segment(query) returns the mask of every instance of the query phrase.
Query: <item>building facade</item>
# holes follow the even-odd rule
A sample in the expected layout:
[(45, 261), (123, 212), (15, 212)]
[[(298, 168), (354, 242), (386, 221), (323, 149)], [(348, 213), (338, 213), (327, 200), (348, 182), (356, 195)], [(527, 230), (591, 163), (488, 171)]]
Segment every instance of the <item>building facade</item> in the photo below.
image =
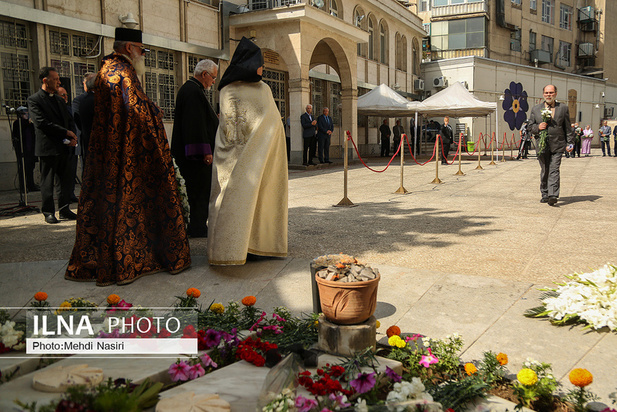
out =
[[(290, 119), (291, 163), (301, 163), (302, 139), (299, 119), (307, 104), (313, 104), (315, 113), (320, 115), (322, 107), (329, 107), (336, 124), (332, 152), (336, 156), (343, 141), (342, 130), (350, 130), (363, 151), (372, 151), (378, 144), (377, 134), (369, 132), (369, 126), (377, 122), (356, 116), (356, 102), (359, 95), (384, 82), (408, 97), (418, 96), (415, 86), (420, 78), (421, 46), (424, 35), (421, 19), (408, 8), (394, 0), (317, 0), (306, 2), (291, 0), (255, 0), (237, 4), (205, 0), (0, 0), (0, 98), (7, 107), (14, 108), (24, 105), (28, 96), (40, 88), (38, 69), (48, 65), (56, 67), (72, 99), (83, 92), (81, 80), (84, 73), (98, 70), (102, 56), (111, 53), (115, 27), (135, 25), (143, 31), (144, 44), (151, 50), (146, 57), (147, 72), (142, 81), (145, 91), (164, 111), (166, 128), (170, 139), (176, 92), (191, 74), (196, 62), (203, 58), (210, 58), (220, 63), (219, 73), (223, 73), (239, 39), (243, 36), (253, 39), (264, 51), (265, 66), (263, 79), (271, 88), (283, 120)], [(10, 139), (9, 122), (5, 116), (0, 122), (0, 189), (16, 189), (16, 162)], [(218, 92), (212, 91), (210, 95), (214, 106), (218, 103)]]

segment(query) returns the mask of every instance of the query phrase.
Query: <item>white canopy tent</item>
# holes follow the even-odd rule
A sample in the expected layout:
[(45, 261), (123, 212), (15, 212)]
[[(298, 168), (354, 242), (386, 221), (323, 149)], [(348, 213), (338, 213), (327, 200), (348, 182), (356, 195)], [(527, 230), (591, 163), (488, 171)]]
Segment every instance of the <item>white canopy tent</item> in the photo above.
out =
[(439, 115), (455, 117), (483, 117), (495, 112), (496, 142), (497, 147), (499, 146), (498, 141), (499, 136), (497, 112), (497, 103), (481, 101), (472, 95), (461, 82), (456, 82), (450, 86), (421, 102), (418, 106), (418, 111), (422, 114), (428, 116), (435, 116)]
[(406, 99), (383, 83), (367, 93), (359, 97), (357, 101), (357, 112), (362, 115), (390, 117), (403, 116), (403, 117), (410, 116), (419, 111), (420, 102), (411, 102)]

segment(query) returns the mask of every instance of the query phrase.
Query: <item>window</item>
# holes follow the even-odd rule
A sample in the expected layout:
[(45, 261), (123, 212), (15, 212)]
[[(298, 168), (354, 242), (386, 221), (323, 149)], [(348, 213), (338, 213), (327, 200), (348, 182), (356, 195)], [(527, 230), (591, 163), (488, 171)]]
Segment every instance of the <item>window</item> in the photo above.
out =
[(520, 0), (511, 0), (511, 3), (514, 5), (520, 6), (522, 5), (522, 1)]
[(550, 37), (542, 35), (541, 40), (541, 49), (549, 52), (552, 61), (553, 52), (554, 44), (554, 39)]
[(380, 25), (380, 62), (383, 64), (388, 64), (388, 57), (387, 34), (387, 30), (383, 21)]
[(30, 37), (26, 25), (12, 21), (0, 20), (0, 68), (0, 96), (7, 106), (16, 108), (20, 106), (25, 106), (28, 98), (32, 91), (31, 64)]
[(313, 113), (317, 116), (321, 113), (324, 106), (325, 80), (315, 78), (311, 78), (311, 95), (312, 99), (311, 103), (313, 107)]
[(151, 48), (149, 53), (145, 54), (145, 63), (147, 70), (145, 77), (145, 89), (146, 93), (163, 111), (165, 120), (173, 119), (175, 107), (176, 77), (176, 65), (174, 52)]
[(536, 49), (537, 34), (534, 32), (530, 30), (529, 35), (529, 50), (530, 52)]
[(420, 12), (424, 12), (429, 11), (429, 4), (430, 4), (429, 0), (420, 0), (420, 4), (419, 9)]
[(287, 119), (286, 98), (287, 94), (286, 87), (287, 81), (285, 72), (269, 69), (263, 69), (262, 81), (270, 87), (276, 105), (283, 119)]
[(559, 48), (558, 65), (565, 67), (570, 67), (571, 63), (571, 43), (560, 41)]
[(485, 46), (485, 17), (476, 17), (473, 18), (435, 22), (431, 23), (431, 50), (437, 51), (442, 50), (451, 50), (464, 49), (481, 48)]
[(554, 0), (542, 0), (542, 22), (546, 23), (553, 24), (554, 20)]
[(415, 76), (420, 74), (420, 47), (417, 39), (415, 37), (412, 41), (412, 72)]
[(330, 9), (329, 11), (330, 15), (334, 16), (335, 17), (339, 17), (338, 6), (336, 0), (330, 0)]
[(520, 52), (521, 50), (521, 30), (520, 28), (516, 30), (511, 32), (510, 37), (510, 50)]
[(569, 6), (561, 3), (560, 8), (560, 28), (562, 29), (571, 30), (572, 28), (572, 7)]
[(372, 17), (369, 17), (368, 24), (369, 41), (368, 42), (368, 58), (374, 61), (375, 57), (375, 37), (374, 22)]
[[(367, 25), (365, 15), (362, 9), (358, 7), (354, 12), (354, 24), (355, 26), (364, 30), (367, 30)], [(357, 43), (357, 55), (361, 57), (366, 57), (367, 53), (366, 54), (367, 45), (362, 43)]]
[(530, 0), (530, 10), (536, 11), (537, 9), (537, 0)]
[(401, 33), (396, 33), (396, 39), (395, 62), (395, 68), (402, 71), (407, 72), (407, 40), (405, 36), (400, 34)]
[[(199, 61), (208, 58), (204, 56), (188, 55), (188, 69), (189, 75), (193, 76), (195, 67)], [(215, 105), (214, 96), (214, 86), (209, 89), (210, 90), (205, 90), (205, 94), (208, 100), (214, 109)]]
[(328, 82), (329, 88), (330, 101), (329, 106), (330, 111), (329, 115), (332, 117), (334, 125), (340, 125), (340, 114), (341, 110), (338, 108), (341, 103), (341, 87), (340, 83)]
[(96, 57), (99, 51), (97, 38), (93, 36), (62, 31), (49, 30), (50, 62), (50, 66), (55, 67), (61, 78), (62, 84), (72, 98), (83, 93), (83, 76), (88, 72), (96, 72)]

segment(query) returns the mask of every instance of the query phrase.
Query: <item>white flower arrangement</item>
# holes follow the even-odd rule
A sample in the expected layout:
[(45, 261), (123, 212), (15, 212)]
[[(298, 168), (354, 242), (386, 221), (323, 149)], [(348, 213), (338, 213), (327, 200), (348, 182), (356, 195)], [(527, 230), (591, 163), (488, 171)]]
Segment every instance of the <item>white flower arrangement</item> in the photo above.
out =
[(25, 343), (22, 338), (24, 333), (23, 331), (18, 331), (14, 329), (15, 323), (16, 322), (8, 320), (0, 328), (0, 340), (3, 345), (7, 348), (14, 350), (20, 350), (25, 347)]
[(543, 289), (548, 292), (542, 296), (542, 306), (528, 310), (526, 315), (533, 317), (549, 317), (554, 324), (563, 324), (573, 322), (587, 323), (587, 328), (599, 329), (605, 327), (617, 332), (617, 266), (608, 264), (594, 272), (565, 276), (571, 281), (564, 283), (557, 283), (558, 289)]
[(180, 196), (181, 204), (183, 210), (183, 214), (185, 221), (186, 226), (188, 226), (190, 219), (190, 206), (188, 200), (188, 195), (186, 189), (186, 183), (174, 159), (172, 159), (176, 178), (177, 182), (178, 191)]
[[(393, 385), (393, 390), (388, 393), (386, 400), (386, 405), (391, 403), (396, 404), (414, 400), (432, 402), (433, 398), (429, 393), (425, 392), (425, 387), (419, 377), (414, 377), (411, 382), (407, 381), (398, 382)], [(407, 409), (403, 406), (401, 407), (396, 407), (397, 411)]]

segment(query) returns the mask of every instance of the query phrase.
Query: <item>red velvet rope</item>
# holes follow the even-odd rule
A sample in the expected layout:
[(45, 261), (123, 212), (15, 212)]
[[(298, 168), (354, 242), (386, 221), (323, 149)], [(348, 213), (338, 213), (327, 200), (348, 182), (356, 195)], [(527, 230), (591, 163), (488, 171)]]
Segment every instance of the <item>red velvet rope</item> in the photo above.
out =
[(347, 137), (348, 135), (348, 140), (352, 140), (351, 141), (358, 156), (358, 157), (364, 166), (370, 170), (377, 173), (381, 173), (387, 170), (393, 160), (399, 152), (400, 148), (401, 148), (401, 144), (399, 142), (399, 147), (386, 166), (383, 170), (377, 170), (373, 169), (366, 164), (362, 158), (354, 141), (349, 131), (346, 131)]
[(423, 163), (419, 163), (416, 159), (414, 155), (410, 145), (409, 140), (406, 134), (403, 134), (407, 143), (410, 153), (415, 163), (421, 166), (425, 165), (431, 161), (434, 158), (435, 154), (435, 145), (433, 145), (433, 152), (431, 158), (427, 160), (427, 161)]
[[(460, 146), (461, 140), (459, 140), (459, 145), (458, 145), (456, 153), (455, 153), (452, 161), (451, 162), (446, 159), (446, 163), (450, 165), (453, 164), (456, 158), (456, 157), (460, 150)], [(437, 134), (437, 135), (439, 139), (442, 151), (441, 153), (443, 153), (443, 140), (440, 134)]]

